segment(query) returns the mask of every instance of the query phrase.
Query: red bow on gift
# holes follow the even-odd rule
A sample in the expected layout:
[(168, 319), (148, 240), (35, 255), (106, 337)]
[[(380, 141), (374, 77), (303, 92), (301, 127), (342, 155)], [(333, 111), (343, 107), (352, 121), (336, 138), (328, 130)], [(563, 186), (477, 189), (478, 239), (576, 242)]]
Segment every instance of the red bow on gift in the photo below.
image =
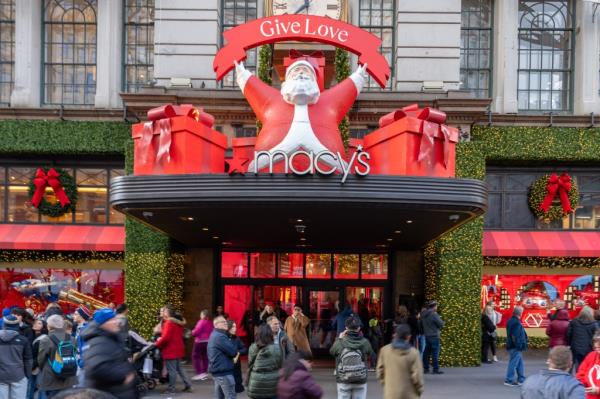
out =
[(571, 204), (568, 197), (568, 193), (572, 188), (571, 177), (566, 173), (562, 173), (559, 178), (554, 172), (550, 177), (546, 186), (547, 194), (539, 208), (547, 213), (548, 212), (555, 197), (558, 192), (564, 214), (572, 212)]
[(50, 186), (58, 199), (60, 204), (63, 208), (70, 204), (70, 201), (64, 190), (60, 181), (60, 175), (54, 168), (48, 169), (47, 175), (42, 168), (38, 168), (33, 182), (36, 188), (32, 198), (31, 203), (37, 208), (40, 204), (45, 192), (46, 187)]
[(154, 134), (158, 132), (159, 138), (159, 144), (155, 162), (159, 163), (164, 158), (170, 163), (170, 149), (172, 140), (170, 118), (177, 116), (186, 116), (192, 118), (210, 128), (212, 128), (214, 121), (214, 117), (200, 109), (194, 108), (191, 104), (177, 105), (168, 104), (163, 106), (151, 109), (147, 113), (149, 121), (145, 123), (141, 133), (141, 163), (145, 165), (148, 161), (148, 150)]
[(444, 123), (446, 120), (446, 114), (439, 110), (428, 107), (419, 110), (418, 104), (413, 104), (398, 110), (394, 111), (381, 117), (379, 121), (379, 126), (383, 127), (388, 125), (408, 116), (417, 118), (423, 121), (421, 127), (422, 135), (418, 158), (419, 162), (426, 160), (429, 164), (433, 164), (434, 156), (433, 152), (434, 150), (435, 137), (440, 129), (444, 139), (443, 143), (444, 149), (444, 167), (447, 167), (450, 151), (449, 147), (450, 143), (450, 132)]

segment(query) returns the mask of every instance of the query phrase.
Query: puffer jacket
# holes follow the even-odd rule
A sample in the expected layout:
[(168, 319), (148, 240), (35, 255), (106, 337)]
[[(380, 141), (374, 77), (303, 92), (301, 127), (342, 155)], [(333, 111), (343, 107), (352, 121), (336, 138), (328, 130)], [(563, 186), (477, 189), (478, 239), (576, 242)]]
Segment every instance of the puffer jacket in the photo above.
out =
[(302, 363), (297, 362), (295, 369), (291, 375), (286, 379), (281, 374), (277, 387), (277, 399), (320, 399), (323, 395), (323, 389), (318, 384), (311, 374)]
[(133, 382), (129, 384), (125, 384), (125, 380), (128, 374), (133, 373), (134, 369), (132, 365), (128, 360), (128, 354), (120, 338), (119, 334), (109, 332), (99, 327), (95, 322), (91, 322), (81, 333), (81, 336), (84, 341), (84, 359), (85, 381), (86, 387), (98, 389), (102, 391), (108, 392), (120, 399), (136, 399), (138, 395)]
[(282, 364), (281, 352), (277, 346), (273, 344), (267, 346), (259, 349), (257, 345), (254, 343), (250, 346), (248, 360), (249, 376), (247, 393), (248, 397), (255, 399), (264, 398), (272, 398), (277, 396), (277, 384), (279, 376), (279, 370)]
[[(330, 354), (335, 357), (337, 366), (339, 356), (340, 356), (345, 348), (360, 351), (363, 357), (363, 361), (371, 357), (374, 353), (371, 345), (368, 340), (363, 337), (357, 332), (351, 331), (347, 331), (346, 336), (343, 337), (336, 340), (330, 350)], [(339, 375), (336, 374), (336, 382), (343, 382), (339, 380)], [(367, 383), (366, 377), (365, 380), (357, 383), (358, 384)]]
[(576, 399), (585, 398), (584, 386), (571, 375), (567, 372), (559, 370), (543, 370), (528, 377), (521, 388), (521, 398), (526, 399), (549, 399), (553, 398)]
[(380, 351), (377, 364), (377, 376), (380, 382), (383, 386), (383, 399), (415, 399), (420, 397), (423, 392), (424, 383), (423, 368), (419, 351), (413, 347), (407, 342), (400, 340), (395, 340), (390, 344), (384, 346)]
[(157, 340), (156, 345), (162, 352), (163, 359), (167, 360), (182, 359), (185, 355), (184, 332), (185, 321), (170, 317), (165, 322), (162, 327), (161, 337)]
[(15, 331), (11, 330), (0, 330), (0, 382), (5, 383), (11, 383), (20, 381), (25, 377), (30, 378), (32, 369), (32, 357), (31, 346), (27, 338)]
[(583, 356), (592, 351), (592, 341), (597, 325), (595, 320), (587, 321), (581, 321), (578, 317), (569, 323), (567, 334), (568, 342), (572, 350), (573, 354)]
[(569, 318), (568, 311), (564, 309), (560, 309), (557, 313), (546, 328), (546, 334), (549, 338), (549, 347), (552, 348), (555, 346), (561, 345), (568, 346), (567, 334), (569, 323)]

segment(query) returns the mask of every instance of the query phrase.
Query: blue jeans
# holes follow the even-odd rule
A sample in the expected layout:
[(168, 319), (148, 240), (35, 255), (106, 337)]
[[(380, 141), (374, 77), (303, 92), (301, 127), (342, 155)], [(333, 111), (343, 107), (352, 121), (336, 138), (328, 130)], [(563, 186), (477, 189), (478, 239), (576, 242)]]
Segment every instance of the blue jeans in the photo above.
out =
[(423, 357), (423, 354), (425, 349), (426, 343), (425, 336), (423, 335), (418, 335), (417, 339), (418, 349), (420, 353), (420, 356)]
[(429, 370), (430, 358), (433, 367), (433, 371), (439, 371), (440, 338), (439, 337), (431, 336), (425, 336), (425, 342), (426, 340), (423, 356), (423, 362), (424, 370)]
[(521, 383), (525, 380), (524, 371), (524, 365), (521, 352), (515, 349), (509, 349), (508, 351), (510, 356), (505, 379), (506, 382), (515, 382), (514, 378), (515, 370), (517, 374), (517, 382)]
[(235, 384), (235, 380), (233, 375), (226, 375), (224, 376), (213, 376), (214, 386), (214, 399), (236, 399)]

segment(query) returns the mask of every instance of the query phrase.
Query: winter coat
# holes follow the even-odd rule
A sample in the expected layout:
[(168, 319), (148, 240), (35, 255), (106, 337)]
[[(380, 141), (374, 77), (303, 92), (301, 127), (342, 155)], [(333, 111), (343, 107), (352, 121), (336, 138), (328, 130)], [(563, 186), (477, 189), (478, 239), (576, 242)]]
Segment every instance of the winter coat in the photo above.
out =
[(592, 350), (592, 340), (597, 326), (595, 320), (589, 321), (582, 321), (578, 318), (571, 320), (568, 327), (567, 334), (568, 342), (574, 355), (586, 356)]
[(484, 313), (482, 313), (481, 319), (482, 337), (482, 341), (488, 342), (492, 342), (495, 341), (495, 337), (494, 333), (496, 329), (496, 327), (492, 320)]
[(426, 309), (421, 312), (421, 318), (420, 318), (423, 330), (423, 334), (427, 337), (440, 337), (440, 332), (444, 325), (443, 321), (437, 312), (429, 309)]
[(88, 324), (89, 323), (85, 322), (80, 325), (76, 326), (76, 333), (75, 338), (77, 343), (78, 359), (78, 365), (80, 368), (84, 368), (83, 354), (83, 350), (84, 342), (82, 336), (81, 338), (81, 333), (87, 326)]
[(336, 336), (339, 336), (345, 329), (345, 322), (348, 317), (352, 314), (352, 310), (350, 306), (346, 306), (342, 311), (337, 314), (333, 322), (332, 328), (333, 327), (336, 331)]
[(120, 399), (133, 399), (138, 397), (137, 391), (134, 382), (126, 385), (124, 383), (127, 375), (134, 372), (134, 368), (128, 360), (128, 352), (125, 348), (118, 333), (113, 333), (105, 330), (98, 326), (95, 322), (91, 322), (80, 334), (84, 342), (85, 385), (89, 388), (93, 388), (108, 392)]
[(28, 339), (28, 341), (31, 345), (35, 338), (35, 334), (32, 328), (32, 326), (27, 323), (22, 323), (19, 328), (20, 330), (20, 335), (21, 335)]
[(57, 329), (49, 332), (49, 334), (40, 339), (37, 360), (40, 371), (37, 380), (38, 387), (41, 391), (58, 390), (69, 388), (77, 384), (77, 376), (74, 376), (63, 379), (56, 376), (49, 363), (49, 359), (55, 352), (56, 346), (50, 337), (54, 337), (59, 341), (66, 341), (70, 340), (74, 348), (76, 348), (77, 344), (74, 338), (62, 329)]
[(292, 342), (296, 349), (309, 353), (311, 352), (309, 341), (307, 336), (306, 329), (310, 323), (310, 319), (306, 315), (302, 314), (296, 319), (293, 315), (287, 318), (284, 327), (286, 333), (289, 338)]
[(521, 399), (580, 399), (584, 398), (585, 394), (583, 385), (568, 372), (560, 370), (543, 370), (528, 377), (521, 388)]
[(236, 345), (228, 336), (225, 330), (215, 328), (211, 333), (208, 344), (207, 349), (209, 364), (209, 373), (216, 377), (230, 375), (234, 375), (234, 367), (233, 358), (237, 355), (238, 351)]
[[(371, 357), (374, 353), (371, 345), (368, 340), (362, 337), (358, 332), (348, 331), (344, 337), (336, 339), (336, 340), (330, 349), (330, 354), (336, 358), (336, 366), (338, 362), (338, 358), (342, 353), (345, 348), (360, 351), (363, 357), (363, 361)], [(356, 382), (356, 384), (363, 384), (367, 382), (366, 378), (364, 381)], [(343, 382), (339, 380), (339, 375), (336, 374), (336, 382)]]
[(518, 351), (523, 351), (527, 349), (528, 343), (528, 338), (524, 328), (520, 320), (517, 317), (513, 316), (508, 320), (506, 327), (507, 335), (506, 346), (506, 350), (515, 349)]
[(282, 361), (285, 361), (289, 355), (295, 351), (294, 346), (292, 342), (283, 329), (280, 329), (275, 339), (275, 344), (279, 347), (282, 357)]
[[(576, 374), (576, 378), (582, 383), (585, 388), (594, 386), (600, 387), (600, 376), (597, 371), (600, 367), (600, 355), (595, 351), (588, 354), (580, 365), (578, 369)], [(586, 399), (596, 399), (600, 398), (600, 394), (586, 393)]]
[(557, 312), (556, 316), (549, 324), (546, 329), (546, 334), (549, 338), (549, 347), (552, 348), (559, 345), (568, 346), (567, 334), (569, 323), (569, 316), (567, 310), (562, 309)]
[(0, 382), (5, 383), (11, 383), (20, 381), (25, 377), (30, 378), (32, 369), (32, 358), (31, 345), (27, 338), (13, 330), (0, 330)]
[(302, 363), (297, 362), (296, 367), (292, 374), (286, 379), (281, 374), (277, 387), (277, 399), (320, 399), (324, 393), (322, 388), (318, 384), (311, 374)]
[(185, 320), (183, 321), (170, 317), (165, 322), (162, 327), (161, 337), (156, 341), (156, 345), (161, 351), (163, 359), (167, 360), (182, 359), (185, 355), (184, 332)]
[(213, 330), (213, 321), (206, 319), (200, 319), (194, 328), (191, 333), (194, 338), (196, 343), (207, 342), (208, 341)]
[[(236, 393), (240, 393), (244, 391), (242, 372), (241, 364), (241, 360), (238, 358), (237, 362), (234, 365), (234, 370), (233, 374), (234, 376)], [(233, 342), (236, 347), (239, 354), (244, 355), (248, 353), (247, 349), (239, 337), (235, 336), (230, 336), (231, 341)]]
[(377, 377), (383, 386), (383, 399), (411, 399), (418, 398), (422, 395), (424, 386), (423, 367), (419, 351), (413, 347), (407, 342), (399, 340), (396, 340), (380, 349), (377, 365)]
[(277, 392), (277, 383), (279, 376), (279, 370), (282, 364), (282, 358), (279, 348), (273, 344), (267, 346), (259, 349), (257, 345), (254, 343), (250, 346), (248, 360), (248, 369), (249, 367), (247, 394), (249, 398), (272, 398), (276, 396)]

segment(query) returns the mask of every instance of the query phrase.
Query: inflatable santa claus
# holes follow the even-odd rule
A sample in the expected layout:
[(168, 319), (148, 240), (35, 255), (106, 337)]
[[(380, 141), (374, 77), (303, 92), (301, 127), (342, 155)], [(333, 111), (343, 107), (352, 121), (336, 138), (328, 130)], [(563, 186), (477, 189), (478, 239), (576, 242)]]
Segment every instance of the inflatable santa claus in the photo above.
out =
[[(344, 160), (334, 155), (339, 154), (345, 159), (345, 152), (338, 126), (355, 101), (365, 82), (364, 73), (368, 65), (359, 66), (351, 76), (329, 89), (320, 92), (318, 81), (320, 71), (313, 58), (305, 57), (294, 62), (287, 68), (284, 81), (279, 91), (260, 80), (243, 67), (243, 63), (235, 63), (238, 85), (263, 126), (256, 140), (255, 151), (269, 151), (275, 159), (275, 153), (290, 155), (301, 150), (315, 154), (323, 153), (318, 157), (319, 161), (342, 172)], [(269, 158), (259, 157), (249, 165), (248, 170), (261, 170), (269, 164)], [(274, 163), (284, 159), (281, 155)]]

